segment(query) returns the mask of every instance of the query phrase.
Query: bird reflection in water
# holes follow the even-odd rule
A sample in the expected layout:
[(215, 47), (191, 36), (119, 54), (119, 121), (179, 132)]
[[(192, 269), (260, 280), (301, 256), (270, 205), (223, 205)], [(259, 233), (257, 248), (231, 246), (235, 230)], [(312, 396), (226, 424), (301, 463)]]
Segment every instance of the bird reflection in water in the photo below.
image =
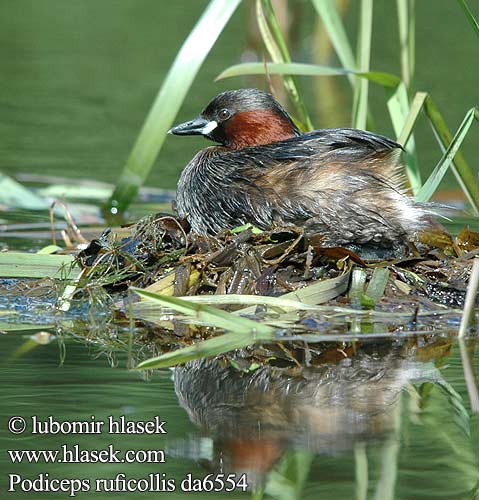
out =
[(251, 371), (242, 371), (234, 366), (244, 359), (245, 353), (237, 353), (234, 361), (223, 359), (193, 361), (175, 369), (174, 381), (177, 397), (193, 423), (213, 439), (213, 449), (206, 453), (197, 446), (198, 440), (191, 440), (177, 446), (176, 453), (205, 461), (211, 471), (234, 472), (247, 472), (250, 484), (261, 482), (266, 474), (287, 450), (307, 450), (315, 454), (337, 455), (351, 450), (358, 444), (398, 439), (398, 421), (401, 405), (401, 394), (410, 384), (424, 382), (441, 383), (441, 374), (430, 359), (430, 353), (443, 355), (449, 351), (450, 343), (443, 341), (442, 347), (427, 351), (427, 356), (415, 345), (406, 347), (397, 343), (362, 345), (351, 357), (314, 367), (282, 369), (263, 365)]

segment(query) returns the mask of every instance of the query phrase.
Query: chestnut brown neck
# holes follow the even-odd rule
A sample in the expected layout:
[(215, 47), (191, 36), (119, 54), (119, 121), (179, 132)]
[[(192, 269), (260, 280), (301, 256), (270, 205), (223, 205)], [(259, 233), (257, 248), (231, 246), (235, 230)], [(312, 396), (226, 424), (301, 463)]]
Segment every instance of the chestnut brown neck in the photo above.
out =
[(295, 136), (296, 134), (292, 124), (285, 118), (270, 110), (255, 110), (253, 111), (245, 111), (236, 113), (230, 120), (225, 128), (225, 133), (228, 140), (227, 148), (236, 150), (248, 147), (267, 144), (287, 139)]

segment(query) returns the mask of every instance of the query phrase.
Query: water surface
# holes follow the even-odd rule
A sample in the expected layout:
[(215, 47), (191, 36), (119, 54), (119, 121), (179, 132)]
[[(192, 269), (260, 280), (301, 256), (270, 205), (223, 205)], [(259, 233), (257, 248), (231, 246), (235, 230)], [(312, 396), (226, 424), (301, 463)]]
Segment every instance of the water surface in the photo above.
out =
[[(472, 498), (479, 485), (479, 416), (472, 414), (458, 344), (439, 334), (435, 337), (365, 344), (349, 359), (334, 359), (314, 369), (283, 371), (260, 368), (248, 373), (236, 370), (226, 360), (197, 362), (173, 371), (163, 371), (145, 376), (128, 370), (127, 350), (109, 351), (93, 340), (86, 342), (65, 328), (48, 330), (57, 337), (44, 346), (29, 338), (35, 331), (1, 334), (0, 401), (2, 444), (0, 498), (38, 498), (31, 494), (5, 493), (7, 472), (33, 477), (48, 472), (52, 477), (111, 478), (122, 472), (132, 478), (160, 472), (178, 482), (190, 472), (197, 477), (219, 472), (247, 473), (251, 485), (266, 486), (265, 498), (332, 499), (368, 498), (387, 499)], [(208, 1), (92, 0), (17, 0), (0, 2), (0, 170), (12, 175), (32, 172), (76, 178), (85, 177), (114, 183), (162, 79), (178, 48)], [(477, 104), (477, 41), (455, 2), (441, 0), (417, 3), (417, 88), (431, 92), (452, 129), (458, 126), (467, 109)], [(158, 415), (167, 422), (168, 435), (149, 436), (129, 435), (32, 436), (8, 434), (6, 423), (11, 415), (68, 420), (106, 419), (110, 415), (144, 421)], [(239, 9), (194, 83), (177, 121), (192, 118), (211, 97), (223, 89), (262, 83), (250, 80), (212, 81), (224, 68), (239, 61), (250, 36), (245, 29), (246, 11)], [(10, 464), (5, 449), (55, 449), (64, 444), (85, 448), (166, 449), (166, 464)], [(391, 2), (376, 2), (373, 54), (373, 69), (398, 72), (396, 23)], [(174, 189), (181, 168), (205, 142), (200, 139), (168, 138), (149, 180), (150, 185)], [(303, 86), (318, 127), (327, 113), (329, 126), (349, 125), (335, 103), (323, 102), (314, 79), (302, 79)], [(427, 172), (431, 170), (441, 155), (424, 120), (418, 130), (419, 157)], [(384, 94), (381, 88), (373, 88), (371, 94), (379, 132), (393, 134), (384, 109)], [(40, 322), (39, 311), (29, 302), (22, 303), (23, 321)], [(48, 242), (38, 239), (33, 242), (8, 240), (12, 248), (31, 249)], [(464, 150), (470, 160), (479, 157), (478, 142), (468, 138)], [(293, 56), (299, 61), (309, 61), (313, 52), (306, 42)], [(357, 12), (354, 4), (346, 17), (350, 34), (354, 40)], [(305, 2), (295, 2), (303, 11), (305, 40), (312, 23)], [(48, 221), (47, 215), (18, 214), (16, 222)], [(158, 498), (158, 493), (131, 494), (115, 493), (116, 498)], [(479, 378), (478, 346), (471, 346), (473, 373)], [(83, 337), (102, 326), (99, 316), (83, 329)], [(338, 79), (338, 91), (349, 107), (346, 84)], [(226, 498), (248, 498), (252, 494), (235, 491)], [(78, 497), (105, 498), (104, 494), (91, 492)], [(171, 498), (185, 498), (185, 492), (168, 493)], [(65, 498), (61, 494), (44, 494), (39, 498)], [(208, 498), (214, 494), (198, 493), (199, 498)], [(105, 327), (104, 336), (116, 335)]]

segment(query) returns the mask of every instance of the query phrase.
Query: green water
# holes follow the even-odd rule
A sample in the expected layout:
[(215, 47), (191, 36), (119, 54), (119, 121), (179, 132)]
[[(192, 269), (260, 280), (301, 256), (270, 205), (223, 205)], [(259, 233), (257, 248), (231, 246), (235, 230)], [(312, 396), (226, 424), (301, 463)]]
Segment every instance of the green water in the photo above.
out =
[[(191, 27), (208, 2), (204, 0), (178, 0), (171, 2), (152, 0), (79, 0), (67, 2), (63, 0), (17, 0), (0, 2), (0, 170), (13, 175), (23, 171), (86, 178), (115, 182), (166, 71)], [(479, 58), (479, 44), (456, 3), (449, 0), (435, 0), (433, 10), (431, 2), (417, 2), (417, 23), (416, 89), (431, 92), (451, 129), (457, 128), (467, 110), (477, 104), (479, 70), (473, 62)], [(247, 13), (242, 6), (216, 44), (192, 87), (176, 121), (181, 122), (196, 115), (209, 99), (222, 90), (247, 85), (265, 85), (262, 81), (236, 79), (214, 82), (214, 78), (226, 67), (239, 61), (251, 37), (246, 27)], [(376, 2), (371, 68), (399, 74), (397, 27), (394, 1)], [(180, 171), (197, 150), (205, 145), (204, 139), (168, 137), (148, 182), (154, 186), (174, 188)], [(300, 82), (307, 94), (307, 104), (313, 115), (321, 108), (328, 126), (348, 126), (351, 95), (345, 79), (336, 78), (340, 102), (325, 102), (322, 95), (315, 91), (318, 79), (302, 78)], [(292, 54), (297, 61), (311, 61), (311, 30), (315, 18), (307, 1), (296, 0), (292, 3), (301, 18), (300, 38), (307, 41)], [(431, 171), (441, 155), (425, 119), (418, 126), (418, 153), (424, 171)], [(385, 96), (382, 87), (371, 86), (371, 95), (378, 131), (389, 135), (393, 133), (385, 106)], [(471, 161), (479, 156), (478, 136), (473, 134), (465, 143), (465, 155)], [(355, 39), (358, 2), (352, 2), (347, 17), (351, 40)], [(315, 124), (319, 127), (325, 124), (316, 117)]]
[[(185, 371), (155, 373), (150, 381), (127, 369), (127, 353), (117, 352), (114, 364), (96, 345), (75, 341), (65, 332), (65, 360), (57, 338), (51, 344), (35, 346), (24, 333), (1, 335), (0, 434), (2, 438), (0, 498), (68, 498), (66, 493), (6, 493), (6, 474), (15, 473), (32, 479), (44, 472), (55, 478), (114, 478), (119, 472), (138, 479), (159, 472), (179, 483), (189, 473), (201, 478), (210, 473), (247, 472), (250, 483), (268, 485), (264, 498), (333, 499), (367, 498), (388, 499), (471, 498), (479, 483), (479, 416), (472, 413), (458, 344), (454, 344), (450, 353), (421, 351), (399, 344), (371, 346), (349, 361), (308, 372), (305, 380), (259, 372), (247, 376), (215, 364), (193, 365)], [(160, 1), (156, 0), (2, 0), (0, 4), (0, 170), (10, 174), (37, 173), (115, 182), (161, 81), (181, 43), (208, 2), (201, 0)], [(452, 129), (458, 126), (466, 110), (477, 103), (477, 61), (479, 46), (454, 1), (439, 0), (417, 3), (417, 88), (430, 91)], [(52, 435), (48, 436), (14, 435), (7, 431), (7, 421), (16, 414), (30, 422), (32, 415), (66, 421), (125, 417), (132, 420), (149, 420), (159, 415), (166, 423), (167, 435)], [(246, 12), (240, 9), (209, 57), (178, 116), (179, 122), (194, 116), (210, 97), (224, 89), (249, 84), (238, 80), (213, 83), (214, 78), (225, 66), (238, 62), (247, 42)], [(89, 449), (149, 449), (166, 450), (166, 463), (98, 464), (12, 464), (5, 450), (55, 450), (63, 444)], [(373, 46), (373, 68), (398, 73), (395, 2), (377, 2)], [(167, 138), (148, 184), (173, 189), (182, 166), (206, 143), (200, 139)], [(417, 139), (421, 163), (430, 171), (441, 155), (425, 122), (420, 122)], [(345, 126), (335, 103), (317, 103), (314, 79), (301, 81), (315, 117), (319, 108), (332, 116), (330, 125)], [(170, 493), (78, 493), (79, 498), (185, 498), (191, 495), (178, 490)], [(393, 134), (386, 118), (382, 88), (371, 89), (379, 132)], [(302, 9), (305, 35), (312, 22), (308, 3), (298, 0), (293, 4)], [(465, 143), (466, 158), (478, 158), (479, 145), (472, 135)], [(347, 20), (353, 38), (358, 3), (354, 1)], [(214, 493), (215, 498), (250, 498), (252, 493)], [(347, 109), (351, 102), (345, 82), (337, 81)], [(307, 61), (311, 50), (306, 45), (296, 52), (295, 59)], [(473, 373), (479, 379), (479, 357), (477, 350), (472, 360)], [(206, 492), (195, 494), (200, 498), (214, 497)]]
[[(126, 370), (126, 354), (118, 352), (113, 365), (98, 347), (66, 339), (64, 362), (60, 367), (60, 353), (56, 340), (19, 356), (17, 349), (29, 339), (19, 333), (2, 337), (1, 392), (2, 454), (0, 458), (2, 498), (67, 498), (67, 494), (6, 493), (6, 474), (15, 474), (32, 479), (48, 472), (50, 478), (79, 478), (91, 480), (91, 492), (77, 494), (77, 498), (157, 498), (158, 493), (97, 493), (93, 491), (98, 478), (113, 478), (122, 473), (128, 478), (144, 478), (156, 473), (176, 482), (176, 492), (162, 493), (167, 498), (185, 498), (189, 495), (181, 490), (181, 482), (189, 473), (199, 478), (218, 473), (246, 473), (250, 484), (267, 484), (267, 493), (263, 498), (302, 499), (396, 498), (401, 499), (474, 498), (471, 492), (479, 485), (479, 414), (471, 414), (458, 345), (453, 345), (451, 354), (445, 343), (430, 348), (401, 346), (397, 342), (365, 346), (349, 360), (308, 370), (299, 378), (262, 371), (246, 375), (217, 362), (200, 362), (178, 370), (174, 378), (171, 371), (158, 372), (147, 382), (137, 373)], [(88, 463), (12, 464), (5, 450), (56, 450), (66, 444), (71, 450), (76, 443), (82, 450), (102, 450), (111, 445), (117, 450), (165, 450), (164, 463), (94, 464)], [(70, 434), (31, 435), (31, 415), (44, 422), (50, 415), (56, 421), (91, 421), (91, 416), (106, 423), (108, 418), (147, 421), (158, 415), (165, 424), (166, 435), (109, 434), (106, 427), (100, 435)], [(5, 429), (11, 416), (23, 416), (29, 424), (26, 433), (15, 435)], [(249, 498), (252, 494), (237, 492), (215, 494), (215, 498)], [(199, 498), (208, 498), (214, 494), (196, 493)], [(479, 355), (474, 358), (476, 378)]]

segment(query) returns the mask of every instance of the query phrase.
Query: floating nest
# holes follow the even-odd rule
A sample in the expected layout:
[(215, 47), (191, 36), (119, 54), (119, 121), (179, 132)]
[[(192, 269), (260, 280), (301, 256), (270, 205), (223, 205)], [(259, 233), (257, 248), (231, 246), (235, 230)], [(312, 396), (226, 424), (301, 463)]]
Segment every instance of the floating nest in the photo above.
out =
[[(301, 228), (291, 226), (268, 231), (262, 231), (246, 226), (211, 237), (198, 236), (190, 232), (187, 222), (167, 214), (157, 214), (143, 219), (128, 228), (128, 236), (107, 230), (77, 256), (89, 280), (104, 284), (109, 290), (119, 292), (133, 286), (166, 295), (181, 297), (209, 294), (248, 294), (277, 297), (295, 291), (320, 280), (335, 278), (354, 268), (363, 269), (368, 279), (378, 267), (390, 270), (384, 292), (386, 298), (423, 297), (434, 303), (450, 307), (462, 307), (474, 256), (479, 255), (479, 234), (466, 227), (455, 237), (441, 229), (421, 233), (410, 249), (410, 254), (407, 258), (384, 260), (365, 260), (351, 250), (340, 247), (321, 247), (321, 235), (305, 235)], [(363, 305), (367, 305), (367, 298), (362, 297)]]

